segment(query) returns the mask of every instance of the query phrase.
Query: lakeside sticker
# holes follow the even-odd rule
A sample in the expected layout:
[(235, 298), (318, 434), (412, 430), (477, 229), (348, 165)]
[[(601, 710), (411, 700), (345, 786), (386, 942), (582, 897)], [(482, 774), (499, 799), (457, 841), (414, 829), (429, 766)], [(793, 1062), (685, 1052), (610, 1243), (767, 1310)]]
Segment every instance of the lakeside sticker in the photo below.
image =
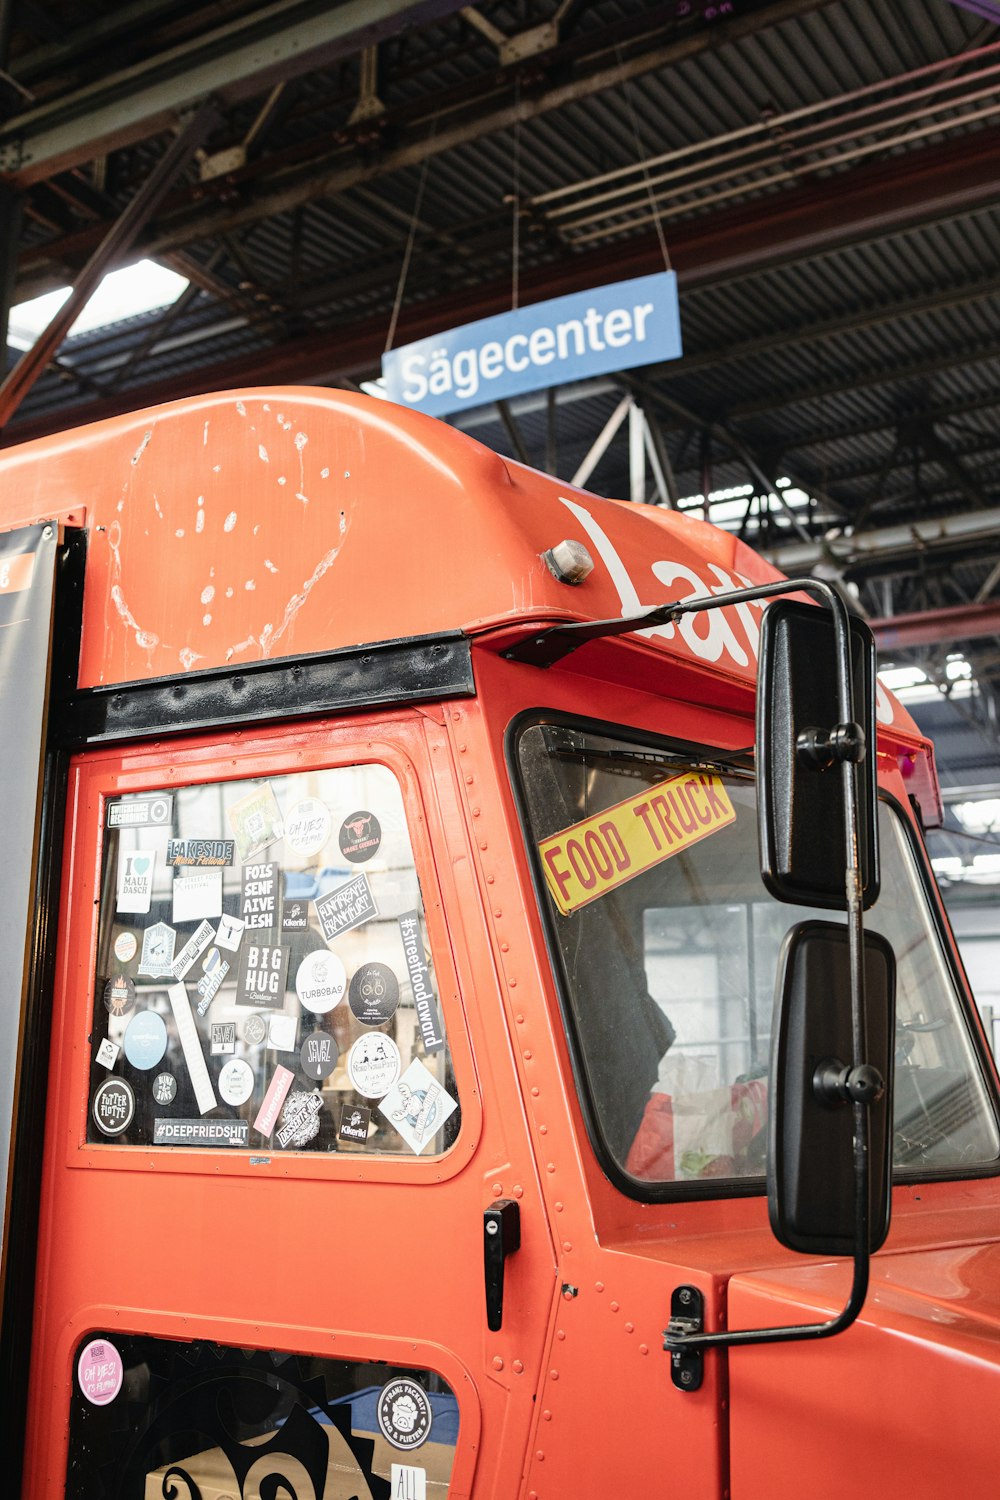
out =
[(362, 924), (377, 915), (377, 907), (366, 876), (362, 874), (313, 902), (325, 940), (329, 942)]
[(168, 841), (166, 860), (167, 865), (173, 867), (223, 867), (232, 866), (234, 862), (235, 844), (234, 840), (192, 839), (172, 839)]
[(721, 779), (707, 773), (684, 773), (656, 784), (539, 842), (538, 849), (549, 891), (560, 913), (565, 916), (733, 823), (737, 816)]
[(268, 782), (251, 791), (228, 809), (228, 818), (235, 836), (236, 845), (242, 862), (246, 863), (270, 845), (282, 837), (283, 827), (280, 813), (273, 790)]

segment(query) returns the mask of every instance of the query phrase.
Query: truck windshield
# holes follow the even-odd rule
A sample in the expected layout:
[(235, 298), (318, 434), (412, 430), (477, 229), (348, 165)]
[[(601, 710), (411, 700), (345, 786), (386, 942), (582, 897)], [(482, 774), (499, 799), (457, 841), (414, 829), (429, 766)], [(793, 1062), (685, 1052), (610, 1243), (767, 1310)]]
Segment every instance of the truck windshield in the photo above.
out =
[[(596, 1144), (629, 1190), (659, 1196), (700, 1179), (730, 1179), (747, 1190), (764, 1174), (771, 1014), (779, 951), (789, 927), (809, 916), (844, 920), (838, 914), (777, 902), (762, 887), (758, 862), (753, 775), (647, 745), (545, 721), (521, 729), (516, 749), (533, 855), (550, 920), (566, 1018)], [(894, 1166), (917, 1175), (988, 1170), (1000, 1149), (995, 1117), (961, 1004), (902, 820), (885, 802), (879, 806), (883, 884), (865, 924), (891, 942), (898, 965), (894, 1138)]]

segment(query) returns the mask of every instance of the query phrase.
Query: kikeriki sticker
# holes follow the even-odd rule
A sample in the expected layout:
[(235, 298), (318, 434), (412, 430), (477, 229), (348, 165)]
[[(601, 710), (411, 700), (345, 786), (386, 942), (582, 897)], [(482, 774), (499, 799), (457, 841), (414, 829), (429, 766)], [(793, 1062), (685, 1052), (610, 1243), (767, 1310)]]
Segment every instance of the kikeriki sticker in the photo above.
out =
[(302, 898), (295, 898), (291, 899), (286, 895), (283, 900), (282, 909), (281, 931), (286, 932), (307, 932), (309, 927), (308, 902)]
[(241, 947), (239, 968), (234, 1003), (238, 1006), (252, 1006), (260, 1009), (277, 1008), (283, 1004), (290, 950), (285, 946), (257, 943), (248, 937)]
[(234, 1058), (223, 1065), (218, 1078), (218, 1092), (223, 1101), (230, 1106), (241, 1106), (250, 1098), (254, 1088), (254, 1072), (244, 1060)]
[(201, 923), (192, 936), (176, 956), (170, 970), (171, 976), (177, 980), (183, 979), (195, 962), (206, 951), (214, 936), (214, 931), (210, 923), (206, 920)]
[(138, 948), (137, 937), (131, 931), (121, 931), (115, 939), (114, 946), (115, 957), (122, 963), (128, 963), (134, 958)]
[(153, 978), (172, 977), (172, 967), (174, 960), (176, 936), (174, 929), (161, 921), (144, 930), (143, 936), (142, 949), (138, 971), (139, 975)]
[(92, 1114), (98, 1129), (107, 1136), (118, 1136), (128, 1128), (134, 1115), (135, 1099), (131, 1086), (124, 1079), (110, 1078), (101, 1083), (95, 1092), (92, 1105)]
[(159, 1073), (153, 1081), (152, 1094), (155, 1103), (162, 1106), (172, 1103), (177, 1093), (177, 1082), (173, 1075), (166, 1073)]
[(229, 1055), (235, 1054), (236, 1040), (236, 1022), (213, 1022), (210, 1027), (210, 1047), (212, 1056)]
[(107, 827), (112, 828), (130, 828), (168, 825), (171, 821), (173, 799), (172, 794), (157, 794), (151, 797), (136, 797), (108, 803)]
[(300, 1049), (300, 1068), (307, 1076), (315, 1080), (321, 1080), (329, 1076), (333, 1071), (339, 1055), (339, 1049), (333, 1036), (326, 1032), (316, 1031), (305, 1038)]
[(366, 1106), (343, 1105), (341, 1109), (338, 1137), (341, 1141), (364, 1145), (367, 1141), (371, 1112)]
[(126, 1029), (123, 1040), (124, 1053), (130, 1064), (140, 1071), (146, 1071), (158, 1065), (164, 1056), (167, 1048), (167, 1031), (165, 1023), (159, 1013), (151, 1010), (143, 1010), (132, 1017)]
[(319, 1134), (320, 1126), (319, 1117), (322, 1107), (322, 1100), (319, 1092), (296, 1090), (288, 1095), (282, 1111), (281, 1124), (275, 1135), (276, 1142), (282, 1149), (304, 1147)]
[(390, 1500), (427, 1500), (427, 1474), (425, 1469), (414, 1466), (391, 1463)]
[(155, 854), (152, 850), (134, 851), (120, 850), (118, 860), (116, 910), (121, 913), (144, 914), (149, 913), (152, 896)]
[(175, 924), (205, 918), (220, 918), (222, 913), (222, 869), (213, 868), (184, 874), (175, 874), (172, 889), (172, 920)]
[(245, 864), (281, 837), (283, 829), (280, 812), (270, 783), (253, 790), (229, 808), (228, 815), (241, 861)]
[(325, 940), (329, 943), (344, 933), (353, 929), (377, 915), (377, 908), (366, 876), (362, 874), (313, 902)]
[(168, 841), (166, 860), (166, 865), (174, 867), (184, 866), (197, 867), (225, 867), (233, 865), (235, 845), (233, 840), (195, 839), (172, 839)]
[(270, 1137), (274, 1130), (283, 1104), (294, 1079), (294, 1072), (281, 1065), (277, 1065), (254, 1123), (254, 1129), (266, 1137)]
[(167, 991), (185, 1061), (199, 1110), (203, 1116), (218, 1105), (203, 1052), (186, 987), (182, 982), (170, 985)]
[(261, 930), (274, 928), (277, 924), (277, 903), (279, 867), (275, 861), (245, 865), (242, 870), (241, 914), (247, 930)]
[(243, 1024), (242, 1033), (243, 1040), (249, 1045), (258, 1046), (263, 1042), (267, 1034), (267, 1026), (263, 1016), (255, 1013), (247, 1017)]
[(316, 1014), (327, 1014), (343, 999), (347, 984), (346, 972), (343, 963), (337, 955), (325, 949), (317, 949), (305, 956), (299, 966), (295, 980), (296, 993), (303, 1007)]
[(420, 1154), (457, 1107), (457, 1102), (435, 1079), (419, 1059), (414, 1059), (394, 1088), (381, 1101), (378, 1108), (416, 1154)]
[(117, 975), (108, 981), (104, 993), (104, 1004), (110, 1015), (117, 1017), (125, 1016), (134, 1008), (136, 1001), (136, 991), (134, 982), (125, 975)]
[(351, 814), (342, 824), (339, 833), (339, 845), (342, 855), (352, 863), (364, 863), (375, 855), (381, 843), (381, 829), (378, 820), (372, 812), (363, 809)]
[(349, 1004), (354, 1016), (364, 1025), (379, 1026), (389, 1021), (395, 1012), (399, 1001), (399, 986), (395, 974), (387, 965), (377, 962), (371, 962), (361, 966), (352, 977), (349, 989)]
[(244, 919), (223, 912), (216, 933), (216, 942), (217, 946), (227, 951), (234, 952), (238, 951), (245, 927)]
[(207, 951), (202, 962), (202, 975), (195, 988), (199, 997), (196, 1007), (199, 1016), (205, 1015), (228, 973), (230, 968), (229, 963), (221, 957), (218, 947), (212, 945)]
[(307, 798), (294, 805), (284, 821), (284, 849), (304, 858), (309, 858), (319, 853), (328, 842), (332, 831), (332, 820), (329, 810), (323, 802), (314, 798)]
[(390, 1444), (399, 1449), (411, 1450), (420, 1446), (429, 1438), (432, 1422), (432, 1408), (427, 1394), (417, 1382), (407, 1377), (400, 1377), (390, 1381), (382, 1390), (377, 1401), (377, 1419), (380, 1430)]
[(124, 1376), (123, 1361), (117, 1348), (108, 1340), (102, 1338), (89, 1341), (80, 1354), (77, 1365), (77, 1377), (80, 1390), (86, 1400), (95, 1406), (106, 1406), (115, 1399), (122, 1387)]
[(352, 1086), (358, 1094), (370, 1098), (380, 1098), (391, 1090), (399, 1078), (401, 1070), (401, 1056), (398, 1048), (392, 1039), (380, 1032), (372, 1032), (359, 1037), (350, 1049), (347, 1061), (347, 1070)]
[(425, 960), (420, 933), (419, 913), (415, 910), (399, 915), (398, 924), (403, 946), (408, 975), (411, 984), (418, 1025), (425, 1052), (432, 1053), (443, 1049), (445, 1042), (439, 1018), (436, 999), (431, 983), (430, 972)]
[(100, 1065), (109, 1070), (114, 1067), (121, 1049), (119, 1044), (112, 1041), (108, 1038), (103, 1038), (96, 1055), (96, 1060)]
[(297, 1017), (283, 1013), (269, 1017), (268, 1038), (267, 1044), (269, 1049), (283, 1051), (294, 1051), (296, 1046), (298, 1023)]

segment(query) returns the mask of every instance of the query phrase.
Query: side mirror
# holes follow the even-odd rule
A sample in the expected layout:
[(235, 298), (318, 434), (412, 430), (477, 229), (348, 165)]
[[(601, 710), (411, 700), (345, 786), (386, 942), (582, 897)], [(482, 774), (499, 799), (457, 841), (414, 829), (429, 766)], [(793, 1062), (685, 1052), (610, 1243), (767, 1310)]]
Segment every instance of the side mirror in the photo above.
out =
[(845, 723), (839, 709), (836, 637), (831, 611), (782, 597), (769, 605), (763, 616), (760, 643), (757, 706), (758, 808), (761, 873), (766, 888), (779, 900), (846, 911), (845, 811), (841, 769), (844, 760), (857, 760), (859, 864), (863, 908), (868, 909), (877, 898), (879, 886), (876, 810), (875, 699), (875, 642), (866, 623), (852, 617), (849, 632), (853, 673), (854, 723)]
[(768, 1165), (768, 1204), (772, 1230), (781, 1243), (794, 1250), (819, 1255), (853, 1255), (855, 1247), (854, 1103), (863, 1103), (869, 1109), (869, 1216), (871, 1252), (882, 1246), (890, 1225), (892, 1069), (894, 1051), (895, 961), (891, 945), (877, 933), (864, 933), (864, 967), (867, 1020), (861, 1067), (850, 1066), (853, 1052), (849, 936), (846, 926), (813, 920), (795, 924), (787, 935), (781, 952), (773, 1024), (770, 1081), (771, 1110)]

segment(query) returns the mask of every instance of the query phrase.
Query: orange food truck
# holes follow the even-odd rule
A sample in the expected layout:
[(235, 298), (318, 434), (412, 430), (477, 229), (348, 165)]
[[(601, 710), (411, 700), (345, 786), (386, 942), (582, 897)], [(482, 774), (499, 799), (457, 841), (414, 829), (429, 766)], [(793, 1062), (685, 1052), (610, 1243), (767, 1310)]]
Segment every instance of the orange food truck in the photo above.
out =
[(875, 678), (870, 638), (827, 590), (818, 609), (735, 537), (668, 510), (599, 499), (504, 459), (437, 421), (363, 397), (304, 388), (200, 396), (0, 453), (0, 690), (6, 819), (1, 1077), (12, 1148), (6, 1196), (3, 1371), (4, 1493), (35, 1500), (563, 1500), (782, 1500), (992, 1494), (1000, 1449), (993, 1417), (1000, 1388), (1000, 1141), (996, 1076), (931, 877), (919, 827), (940, 815), (931, 746)]

